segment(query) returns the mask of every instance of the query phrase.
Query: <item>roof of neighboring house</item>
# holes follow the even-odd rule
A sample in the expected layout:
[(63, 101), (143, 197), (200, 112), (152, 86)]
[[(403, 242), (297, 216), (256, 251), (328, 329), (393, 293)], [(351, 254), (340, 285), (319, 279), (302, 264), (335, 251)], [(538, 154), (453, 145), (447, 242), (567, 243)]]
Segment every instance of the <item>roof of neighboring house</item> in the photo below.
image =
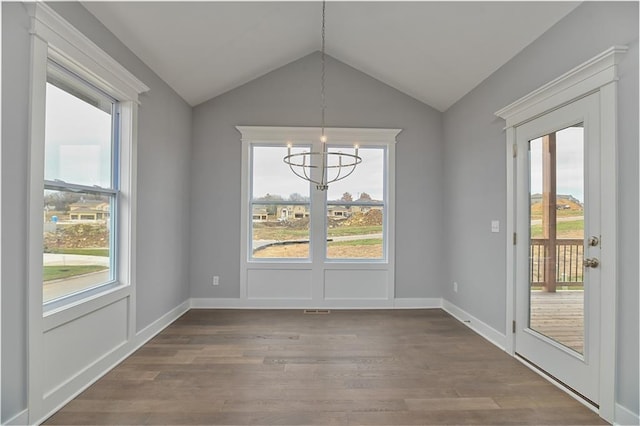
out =
[(87, 214), (106, 213), (110, 213), (107, 211), (92, 209), (75, 209), (70, 212), (70, 213), (75, 214)]
[(110, 207), (109, 202), (105, 201), (82, 201), (77, 203), (69, 204), (69, 210), (74, 211), (82, 210), (82, 209), (86, 210), (97, 211), (108, 211)]

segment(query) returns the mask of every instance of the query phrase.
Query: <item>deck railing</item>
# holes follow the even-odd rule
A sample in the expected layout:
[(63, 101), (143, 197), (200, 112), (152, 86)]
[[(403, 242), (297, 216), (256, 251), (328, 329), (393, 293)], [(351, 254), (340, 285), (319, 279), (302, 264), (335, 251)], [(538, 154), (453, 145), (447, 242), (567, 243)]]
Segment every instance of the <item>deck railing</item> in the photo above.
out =
[[(556, 239), (556, 267), (555, 282), (559, 285), (581, 286), (583, 283), (583, 271), (584, 243), (582, 239)], [(548, 282), (545, 271), (547, 270), (546, 265), (549, 257), (548, 252), (549, 248), (548, 239), (538, 238), (531, 238), (529, 262), (530, 260), (530, 281), (532, 286), (541, 286), (545, 287)]]

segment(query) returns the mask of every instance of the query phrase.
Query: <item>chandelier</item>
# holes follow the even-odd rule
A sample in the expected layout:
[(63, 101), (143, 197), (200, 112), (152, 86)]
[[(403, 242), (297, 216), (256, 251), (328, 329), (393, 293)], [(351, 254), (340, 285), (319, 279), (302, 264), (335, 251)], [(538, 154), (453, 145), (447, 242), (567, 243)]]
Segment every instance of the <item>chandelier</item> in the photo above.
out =
[[(287, 144), (287, 154), (283, 159), (284, 163), (288, 165), (293, 173), (299, 177), (315, 184), (318, 190), (325, 191), (331, 183), (344, 179), (353, 173), (357, 165), (361, 163), (362, 159), (358, 154), (358, 145), (354, 145), (354, 154), (327, 150), (327, 138), (325, 134), (325, 13), (326, 0), (323, 0), (322, 7), (321, 58), (321, 133), (320, 138), (321, 150), (316, 152), (310, 151), (295, 153), (291, 153), (292, 143)], [(312, 169), (319, 169), (319, 173), (312, 173)]]

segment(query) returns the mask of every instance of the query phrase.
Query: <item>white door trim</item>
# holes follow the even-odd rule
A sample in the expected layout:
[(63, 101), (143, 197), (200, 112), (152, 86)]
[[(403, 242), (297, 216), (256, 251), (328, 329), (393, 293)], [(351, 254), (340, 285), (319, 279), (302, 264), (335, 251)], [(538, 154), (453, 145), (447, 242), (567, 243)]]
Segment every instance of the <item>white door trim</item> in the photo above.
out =
[[(628, 48), (624, 46), (614, 46), (495, 113), (506, 121), (507, 175), (507, 199), (506, 232), (509, 249), (506, 255), (506, 273), (507, 283), (506, 330), (511, 329), (515, 316), (515, 246), (514, 241), (516, 229), (515, 206), (516, 195), (515, 178), (515, 127), (589, 94), (599, 92), (600, 97), (601, 153), (601, 205), (607, 207), (601, 209), (601, 230), (607, 250), (602, 250), (601, 283), (611, 283), (610, 288), (603, 284), (600, 291), (601, 309), (601, 344), (600, 359), (599, 416), (613, 423), (615, 411), (616, 350), (612, 351), (603, 349), (616, 348), (617, 248), (617, 130), (616, 126), (617, 108), (617, 65)], [(506, 339), (506, 350), (514, 356), (515, 334)]]
[[(533, 174), (530, 170), (528, 153), (530, 142), (544, 135), (557, 132), (558, 147), (570, 140), (570, 136), (560, 136), (570, 123), (583, 123), (583, 135), (580, 142), (583, 147), (584, 159), (583, 167), (584, 197), (579, 197), (584, 203), (584, 231), (590, 235), (600, 236), (600, 132), (599, 93), (593, 93), (516, 127), (518, 150), (524, 154), (518, 156), (516, 168), (516, 222), (518, 239), (516, 247), (516, 322), (515, 351), (519, 355), (577, 391), (594, 404), (599, 404), (600, 330), (600, 282), (601, 268), (584, 268), (584, 347), (580, 355), (563, 344), (561, 336), (555, 335), (559, 342), (529, 324), (530, 312), (533, 308), (529, 289), (530, 233), (529, 213), (530, 207), (529, 184)], [(584, 256), (601, 258), (602, 247), (585, 246)], [(531, 148), (532, 155), (542, 156), (542, 143), (537, 149)], [(562, 161), (558, 159), (557, 174), (561, 176)], [(558, 187), (562, 184), (559, 177)]]

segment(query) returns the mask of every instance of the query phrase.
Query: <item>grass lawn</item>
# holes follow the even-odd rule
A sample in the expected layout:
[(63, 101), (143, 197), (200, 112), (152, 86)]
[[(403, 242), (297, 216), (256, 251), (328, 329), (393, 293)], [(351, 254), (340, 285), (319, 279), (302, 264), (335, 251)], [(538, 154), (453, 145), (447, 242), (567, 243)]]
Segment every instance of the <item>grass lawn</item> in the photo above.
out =
[(382, 245), (382, 239), (363, 239), (359, 240), (354, 240), (329, 242), (327, 243), (328, 247), (335, 247), (344, 246), (355, 247), (359, 246)]
[[(556, 213), (556, 217), (560, 218), (561, 217), (572, 217), (585, 215), (583, 210), (572, 210), (566, 209), (568, 210), (557, 210)], [(542, 219), (543, 215), (541, 210), (539, 211), (532, 211), (531, 214), (531, 219)]]
[(328, 237), (341, 236), (360, 235), (364, 235), (382, 233), (382, 225), (372, 225), (370, 226), (347, 226), (332, 228), (328, 229)]
[(309, 239), (309, 229), (293, 229), (285, 227), (258, 227), (254, 225), (253, 230), (253, 240), (266, 240), (287, 241), (294, 240)]
[(43, 282), (59, 279), (70, 278), (76, 276), (108, 269), (107, 267), (99, 265), (80, 265), (68, 266), (61, 265), (57, 266), (44, 266), (43, 275)]
[(105, 257), (109, 257), (109, 248), (62, 248), (56, 249), (51, 250), (51, 253), (60, 254), (87, 255)]
[[(584, 220), (580, 220), (561, 222), (557, 222), (557, 236), (561, 238), (582, 238), (584, 227)], [(542, 224), (531, 226), (531, 238), (542, 238)]]
[[(253, 240), (273, 240), (280, 241), (305, 240), (309, 239), (309, 229), (294, 229), (286, 227), (259, 227), (254, 224), (253, 231)], [(374, 225), (372, 226), (347, 226), (332, 228), (328, 229), (328, 237), (359, 235), (364, 235), (382, 233), (382, 225)]]

